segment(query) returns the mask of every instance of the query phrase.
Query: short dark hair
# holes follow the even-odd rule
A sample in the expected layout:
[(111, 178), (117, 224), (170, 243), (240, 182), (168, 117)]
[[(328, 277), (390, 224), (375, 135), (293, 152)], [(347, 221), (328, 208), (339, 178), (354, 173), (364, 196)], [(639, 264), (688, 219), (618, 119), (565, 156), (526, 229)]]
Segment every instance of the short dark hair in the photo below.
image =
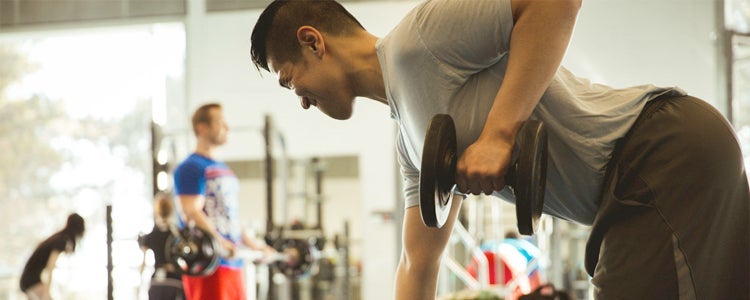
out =
[(301, 57), (301, 49), (296, 37), (296, 31), (300, 26), (308, 25), (328, 34), (336, 35), (352, 33), (356, 29), (365, 29), (340, 3), (333, 0), (275, 0), (267, 6), (258, 19), (251, 35), (251, 56), (256, 68), (269, 71), (268, 60), (269, 53), (277, 59), (295, 61)]
[(198, 124), (210, 124), (212, 120), (212, 115), (211, 117), (210, 111), (215, 108), (221, 109), (222, 108), (221, 104), (217, 103), (208, 103), (202, 105), (194, 112), (191, 120), (194, 133), (197, 137), (198, 132), (197, 127), (198, 129)]

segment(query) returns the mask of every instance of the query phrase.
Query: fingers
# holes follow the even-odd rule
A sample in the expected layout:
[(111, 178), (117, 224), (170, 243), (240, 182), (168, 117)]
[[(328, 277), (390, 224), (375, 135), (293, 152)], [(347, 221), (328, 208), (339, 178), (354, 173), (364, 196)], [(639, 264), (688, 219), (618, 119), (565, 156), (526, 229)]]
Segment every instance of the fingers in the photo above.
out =
[(506, 184), (504, 178), (505, 177), (495, 177), (493, 181), (492, 182), (492, 187), (494, 191), (499, 191), (505, 188)]
[(505, 143), (503, 140), (493, 139), (480, 139), (468, 147), (460, 157), (457, 163), (455, 176), (457, 186), (460, 192), (465, 193), (470, 193), (474, 195), (485, 194), (489, 195), (496, 191), (502, 190), (505, 186), (505, 176), (511, 156), (512, 148), (512, 144)]
[(494, 192), (502, 190), (505, 186), (504, 177), (495, 173), (486, 173), (467, 171), (459, 170), (455, 176), (458, 190), (463, 193), (477, 195), (481, 194), (490, 195)]
[(236, 247), (234, 243), (226, 238), (222, 238), (221, 243), (223, 248), (224, 248), (226, 258), (227, 257), (233, 257), (235, 254)]

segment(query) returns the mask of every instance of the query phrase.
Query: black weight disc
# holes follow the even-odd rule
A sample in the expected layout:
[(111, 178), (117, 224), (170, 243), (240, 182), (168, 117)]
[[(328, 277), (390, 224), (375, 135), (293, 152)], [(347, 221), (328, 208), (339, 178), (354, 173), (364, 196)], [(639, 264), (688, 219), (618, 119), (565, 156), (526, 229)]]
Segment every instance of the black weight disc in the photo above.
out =
[(455, 126), (451, 117), (444, 114), (437, 114), (430, 120), (424, 142), (420, 174), (420, 210), (423, 221), (427, 226), (440, 228), (444, 225), (450, 212), (452, 200), (452, 189), (455, 184), (456, 152), (456, 139)]
[(297, 277), (302, 277), (308, 275), (312, 275), (316, 268), (317, 260), (317, 250), (314, 245), (302, 239), (288, 239), (284, 240), (280, 240), (273, 246), (278, 252), (288, 256), (288, 259), (276, 262), (275, 265), (281, 272), (288, 276)]
[(519, 132), (519, 153), (517, 161), (515, 165), (515, 172), (512, 185), (516, 199), (516, 213), (519, 232), (525, 235), (533, 235), (537, 228), (538, 221), (542, 213), (544, 198), (546, 178), (547, 152), (547, 135), (546, 130), (542, 122), (535, 120), (528, 120), (522, 127)]
[(177, 232), (179, 233), (168, 238), (165, 246), (166, 252), (166, 258), (175, 265), (182, 274), (193, 276), (204, 276), (211, 275), (218, 268), (219, 258), (219, 250), (220, 244), (209, 234), (205, 231), (197, 227), (189, 228), (185, 227)]

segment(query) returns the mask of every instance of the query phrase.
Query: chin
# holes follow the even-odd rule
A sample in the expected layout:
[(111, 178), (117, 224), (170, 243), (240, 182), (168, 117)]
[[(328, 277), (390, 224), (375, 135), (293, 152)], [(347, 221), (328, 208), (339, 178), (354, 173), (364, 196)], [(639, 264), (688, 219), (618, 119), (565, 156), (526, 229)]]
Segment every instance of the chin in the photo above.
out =
[(321, 110), (319, 107), (319, 110), (328, 116), (334, 119), (339, 120), (346, 120), (350, 119), (352, 115), (352, 111), (351, 110), (347, 111), (342, 110), (338, 111), (327, 111)]
[(329, 116), (334, 119), (339, 120), (347, 120), (351, 118), (352, 114), (353, 113), (349, 112), (348, 113), (330, 114), (326, 114)]
[(222, 138), (224, 139), (219, 139), (215, 140), (215, 144), (218, 146), (222, 146), (222, 145), (226, 144), (227, 140), (226, 138)]

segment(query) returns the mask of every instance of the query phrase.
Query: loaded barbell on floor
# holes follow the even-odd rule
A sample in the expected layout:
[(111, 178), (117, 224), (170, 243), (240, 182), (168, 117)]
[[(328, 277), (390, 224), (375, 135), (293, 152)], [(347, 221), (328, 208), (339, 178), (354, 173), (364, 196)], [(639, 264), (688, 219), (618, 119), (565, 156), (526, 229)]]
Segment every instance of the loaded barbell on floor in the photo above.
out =
[[(420, 175), (420, 209), (423, 221), (428, 227), (442, 227), (448, 218), (454, 193), (461, 194), (456, 187), (455, 181), (456, 165), (458, 157), (456, 142), (456, 132), (453, 120), (449, 115), (437, 114), (430, 120), (424, 142)], [(519, 233), (526, 235), (532, 235), (535, 231), (542, 212), (545, 189), (547, 157), (547, 135), (545, 127), (541, 121), (533, 120), (527, 120), (519, 131), (517, 140), (518, 152), (517, 158), (512, 162), (505, 178), (506, 185), (510, 186), (515, 198), (516, 211)]]
[(182, 274), (193, 276), (207, 276), (213, 274), (218, 267), (220, 258), (242, 258), (263, 263), (272, 264), (280, 269), (284, 274), (297, 276), (308, 273), (314, 264), (313, 246), (303, 240), (287, 240), (276, 243), (274, 247), (279, 253), (262, 259), (242, 254), (247, 252), (241, 250), (234, 254), (228, 253), (214, 237), (200, 227), (190, 225), (181, 229), (171, 228), (171, 236), (167, 239), (165, 247), (167, 260), (175, 265)]

